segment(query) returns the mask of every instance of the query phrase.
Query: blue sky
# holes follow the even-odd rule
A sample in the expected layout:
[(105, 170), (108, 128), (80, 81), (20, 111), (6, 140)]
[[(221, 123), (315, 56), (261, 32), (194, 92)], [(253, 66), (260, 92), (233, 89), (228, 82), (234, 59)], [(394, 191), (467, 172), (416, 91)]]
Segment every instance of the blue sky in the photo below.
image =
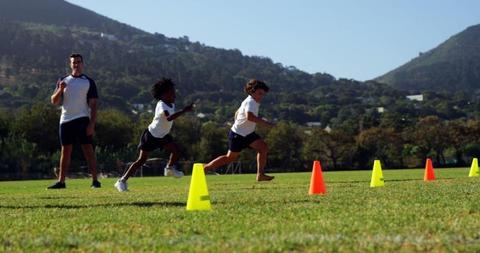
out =
[(340, 77), (366, 80), (374, 78), (401, 65), (417, 56), (419, 52), (424, 52), (435, 47), (453, 35), (472, 25), (480, 24), (480, 1), (476, 0), (298, 0), (172, 0), (123, 0), (67, 0), (70, 2), (149, 32), (158, 32), (170, 37), (188, 36), (191, 41), (198, 41), (207, 45), (216, 47), (241, 50), (244, 54), (270, 57), (274, 61), (289, 66), (294, 66), (309, 73), (324, 72)]

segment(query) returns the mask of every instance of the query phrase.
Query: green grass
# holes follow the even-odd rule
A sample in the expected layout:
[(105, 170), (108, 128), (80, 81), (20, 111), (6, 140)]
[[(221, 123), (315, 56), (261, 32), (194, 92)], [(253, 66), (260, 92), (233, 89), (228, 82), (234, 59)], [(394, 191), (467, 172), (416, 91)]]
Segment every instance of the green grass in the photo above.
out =
[(65, 251), (82, 252), (135, 252), (139, 251), (158, 252), (283, 252), (287, 251), (308, 252), (332, 251), (337, 252), (396, 252), (401, 251), (480, 252), (480, 178), (468, 178), (468, 168), (456, 169), (436, 169), (437, 181), (423, 182), (423, 170), (384, 170), (385, 188), (369, 188), (370, 171), (340, 172), (323, 172), (328, 194), (321, 196), (308, 196), (310, 173), (277, 174), (275, 181), (267, 183), (254, 183), (254, 175), (216, 176), (207, 176), (213, 211), (191, 212), (185, 210), (190, 177), (180, 179), (166, 178), (132, 178), (129, 182), (130, 192), (120, 193), (113, 188), (114, 179), (102, 179), (104, 189), (89, 189), (90, 180), (67, 180), (67, 190), (48, 191), (44, 188), (54, 181), (32, 181), (0, 182), (0, 252), (26, 251), (31, 252)]

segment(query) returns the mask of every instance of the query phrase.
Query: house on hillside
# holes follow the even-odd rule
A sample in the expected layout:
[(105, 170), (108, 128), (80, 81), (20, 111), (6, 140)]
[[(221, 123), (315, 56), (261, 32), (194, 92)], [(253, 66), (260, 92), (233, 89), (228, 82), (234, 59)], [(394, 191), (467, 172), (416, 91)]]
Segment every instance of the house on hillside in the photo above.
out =
[(137, 114), (143, 112), (152, 112), (151, 105), (149, 104), (134, 103), (130, 105), (132, 106), (131, 111), (133, 114)]
[(420, 94), (416, 95), (412, 95), (406, 96), (407, 99), (411, 101), (420, 101), (420, 102), (424, 100), (424, 98), (423, 94)]
[(320, 127), (322, 126), (321, 123), (322, 122), (308, 122), (305, 124), (309, 127)]
[(116, 36), (111, 34), (101, 33), (100, 32), (100, 37), (111, 41), (116, 41), (118, 40)]

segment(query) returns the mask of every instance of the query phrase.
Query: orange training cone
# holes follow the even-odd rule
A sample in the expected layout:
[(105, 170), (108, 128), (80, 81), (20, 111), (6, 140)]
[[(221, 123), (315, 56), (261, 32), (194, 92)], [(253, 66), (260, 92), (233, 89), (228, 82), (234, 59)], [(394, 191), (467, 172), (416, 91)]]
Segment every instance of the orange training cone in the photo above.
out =
[(430, 158), (427, 158), (426, 164), (424, 177), (424, 181), (428, 181), (435, 180), (434, 170), (433, 167), (432, 162)]
[(326, 194), (326, 188), (323, 179), (322, 170), (321, 168), (320, 161), (314, 161), (311, 178), (309, 193), (309, 195)]

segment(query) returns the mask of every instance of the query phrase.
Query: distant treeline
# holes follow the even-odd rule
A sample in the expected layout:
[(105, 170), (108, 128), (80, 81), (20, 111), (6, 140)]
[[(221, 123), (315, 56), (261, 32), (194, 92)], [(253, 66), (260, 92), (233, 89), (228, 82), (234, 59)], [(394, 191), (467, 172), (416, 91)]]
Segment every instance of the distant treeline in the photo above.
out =
[[(406, 122), (404, 118), (396, 119), (382, 116), (378, 123), (361, 129), (359, 124), (355, 123), (355, 127), (340, 127), (326, 130), (320, 127), (309, 127), (289, 122), (280, 121), (276, 127), (270, 130), (258, 129), (258, 133), (264, 137), (269, 146), (268, 171), (277, 172), (309, 171), (313, 160), (321, 160), (324, 170), (343, 170), (370, 169), (374, 159), (380, 159), (386, 168), (422, 167), (425, 157), (432, 157), (436, 166), (466, 166), (472, 157), (480, 156), (480, 120), (443, 120), (436, 116), (429, 116)], [(53, 177), (53, 168), (58, 166), (60, 145), (58, 139), (58, 108), (44, 104), (37, 104), (14, 112), (2, 109), (0, 115), (0, 176), (2, 180), (32, 178)], [(136, 145), (141, 132), (151, 120), (152, 115), (148, 113), (134, 117), (129, 116), (118, 110), (108, 109), (99, 112), (96, 134), (96, 152), (100, 171), (105, 174), (117, 174), (124, 170), (125, 164), (134, 160), (137, 155)], [(199, 119), (192, 115), (174, 121), (173, 137), (182, 150), (182, 164), (188, 164), (192, 162), (206, 162), (227, 150), (227, 135), (229, 126), (223, 123)], [(255, 154), (251, 151), (246, 151), (240, 158), (244, 172), (253, 172), (255, 168)], [(85, 165), (80, 148), (76, 148), (70, 173), (86, 172)], [(161, 151), (156, 151), (151, 157), (168, 157)], [(352, 132), (352, 128), (359, 130)], [(188, 172), (190, 168), (183, 168)]]

